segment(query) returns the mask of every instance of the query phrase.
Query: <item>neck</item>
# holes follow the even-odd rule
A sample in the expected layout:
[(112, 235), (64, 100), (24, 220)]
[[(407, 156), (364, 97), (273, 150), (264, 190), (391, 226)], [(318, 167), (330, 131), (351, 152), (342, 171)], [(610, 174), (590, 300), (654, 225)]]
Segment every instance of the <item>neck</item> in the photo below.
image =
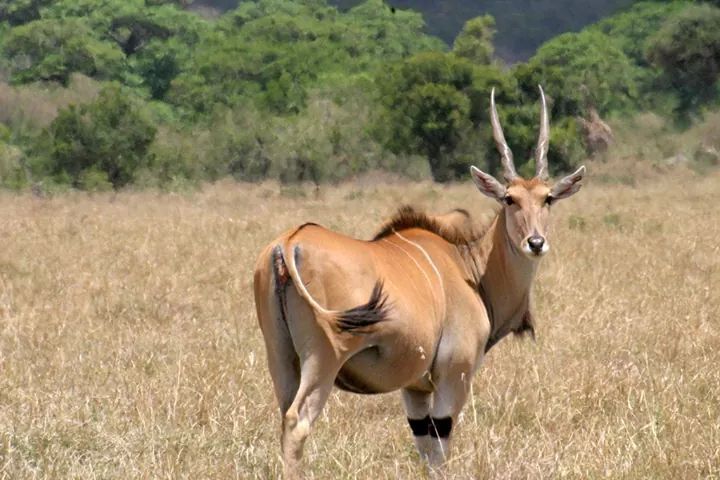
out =
[(512, 242), (507, 233), (505, 212), (503, 209), (495, 219), (485, 235), (477, 241), (471, 252), (473, 265), (476, 265), (476, 279), (478, 290), (484, 302), (490, 318), (491, 332), (488, 348), (510, 332), (521, 333), (528, 330), (533, 334), (532, 318), (529, 311), (529, 300), (531, 287), (538, 262), (527, 258)]

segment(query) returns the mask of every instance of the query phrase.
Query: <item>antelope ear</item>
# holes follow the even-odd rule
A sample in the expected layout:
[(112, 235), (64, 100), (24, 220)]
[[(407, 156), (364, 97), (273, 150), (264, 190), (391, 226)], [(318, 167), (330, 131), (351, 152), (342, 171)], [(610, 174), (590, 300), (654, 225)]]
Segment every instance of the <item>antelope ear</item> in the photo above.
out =
[(561, 199), (569, 197), (581, 189), (581, 181), (585, 173), (586, 167), (582, 166), (573, 173), (559, 180), (552, 188), (550, 194), (555, 199)]
[(500, 201), (506, 196), (507, 191), (505, 186), (504, 186), (492, 176), (480, 170), (474, 166), (470, 166), (470, 171), (474, 182), (480, 191), (487, 196)]

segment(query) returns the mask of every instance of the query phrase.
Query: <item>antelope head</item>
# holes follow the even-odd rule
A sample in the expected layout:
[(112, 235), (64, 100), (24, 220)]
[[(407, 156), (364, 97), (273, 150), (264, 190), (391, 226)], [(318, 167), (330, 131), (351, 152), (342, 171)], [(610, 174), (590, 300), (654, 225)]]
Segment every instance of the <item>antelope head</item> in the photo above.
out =
[(471, 175), (479, 190), (484, 194), (495, 199), (502, 204), (505, 211), (507, 235), (512, 245), (532, 259), (538, 259), (550, 251), (547, 237), (550, 209), (554, 202), (571, 196), (580, 189), (585, 167), (581, 166), (573, 173), (552, 184), (548, 180), (547, 156), (549, 137), (549, 119), (543, 90), (540, 86), (541, 114), (539, 138), (535, 152), (536, 170), (535, 176), (528, 180), (521, 177), (516, 172), (513, 160), (513, 155), (505, 139), (496, 108), (493, 89), (491, 95), (491, 120), (494, 140), (500, 153), (505, 183), (471, 165)]

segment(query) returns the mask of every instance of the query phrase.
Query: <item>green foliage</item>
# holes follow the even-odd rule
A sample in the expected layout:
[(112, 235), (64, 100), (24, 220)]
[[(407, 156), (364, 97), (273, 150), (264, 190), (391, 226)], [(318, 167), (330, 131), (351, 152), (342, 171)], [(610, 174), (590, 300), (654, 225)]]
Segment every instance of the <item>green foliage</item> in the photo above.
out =
[(48, 129), (46, 140), (49, 144), (49, 161), (46, 167), (50, 174), (69, 179), (74, 186), (81, 187), (91, 185), (96, 188), (102, 184), (101, 173), (105, 175), (104, 179), (117, 188), (132, 182), (136, 170), (148, 164), (147, 150), (155, 135), (156, 129), (136, 100), (118, 86), (112, 85), (103, 89), (95, 101), (80, 107), (71, 106), (61, 111)]
[(10, 61), (13, 81), (22, 83), (40, 80), (67, 83), (71, 73), (78, 72), (98, 78), (114, 78), (118, 77), (124, 65), (124, 57), (121, 51), (111, 44), (98, 39), (85, 20), (76, 18), (66, 19), (43, 19), (34, 21), (10, 30), (3, 42), (3, 53)]
[(40, 9), (45, 6), (50, 4), (53, 0), (0, 0), (0, 23), (6, 21), (12, 25), (20, 25), (40, 18)]
[(366, 91), (370, 85), (368, 81), (360, 80), (356, 82), (309, 92), (306, 110), (296, 115), (274, 116), (251, 105), (216, 110), (203, 127), (177, 131), (161, 130), (150, 150), (152, 162), (138, 177), (143, 185), (164, 186), (187, 180), (215, 180), (228, 176), (245, 181), (254, 181), (265, 178), (276, 178), (284, 182), (297, 182), (308, 181), (317, 183), (337, 180), (372, 169), (383, 168), (407, 173), (416, 166), (384, 154), (379, 144), (371, 138), (367, 128), (368, 119), (372, 103)]
[(551, 124), (551, 136), (548, 154), (548, 164), (552, 172), (567, 172), (573, 170), (578, 167), (586, 156), (586, 152), (582, 142), (577, 122), (574, 118), (567, 117)]
[(456, 155), (464, 141), (473, 142), (477, 125), (486, 119), (484, 98), (492, 86), (500, 86), (501, 99), (514, 92), (512, 81), (494, 66), (476, 66), (466, 60), (450, 54), (436, 53), (426, 53), (417, 55), (393, 67), (389, 73), (381, 75), (378, 80), (383, 110), (377, 122), (378, 135), (386, 146), (396, 153), (421, 154), (429, 159), (433, 177), (439, 181), (446, 181), (465, 174), (471, 159)]
[(542, 85), (553, 100), (553, 113), (557, 116), (571, 116), (584, 115), (589, 107), (595, 107), (601, 114), (632, 109), (639, 103), (637, 78), (640, 73), (639, 68), (632, 63), (611, 37), (597, 31), (587, 30), (578, 33), (570, 33), (561, 35), (543, 45), (527, 64), (521, 64), (514, 70), (522, 89), (527, 95), (536, 95), (537, 85)]
[(646, 49), (653, 36), (661, 27), (665, 20), (691, 6), (693, 2), (687, 1), (657, 2), (644, 1), (634, 4), (631, 8), (603, 20), (589, 29), (601, 32), (612, 38), (633, 63), (639, 67), (637, 77), (639, 107), (643, 109), (649, 109), (662, 112), (666, 115), (672, 115), (677, 108), (678, 101), (675, 92), (662, 75), (661, 70), (651, 65), (646, 58)]
[(123, 82), (128, 85), (147, 89), (153, 98), (160, 99), (164, 97), (172, 81), (191, 59), (192, 46), (211, 31), (211, 24), (194, 14), (180, 10), (171, 5), (152, 4), (149, 6), (144, 0), (106, 0), (100, 3), (95, 0), (59, 0), (43, 11), (43, 17), (49, 19), (61, 19), (68, 18), (81, 19), (89, 25), (95, 36), (105, 42), (115, 44), (122, 52), (127, 60), (127, 65), (122, 76)]
[[(643, 107), (669, 112), (679, 106), (687, 113), (717, 98), (716, 10), (692, 2), (642, 2), (579, 33), (562, 35), (546, 43), (529, 62), (506, 72), (493, 62), (495, 21), (465, 0), (453, 0), (448, 4), (462, 9), (451, 16), (469, 18), (448, 54), (446, 45), (426, 34), (422, 15), (402, 8), (391, 8), (385, 0), (367, 0), (341, 12), (324, 0), (246, 0), (213, 22), (183, 9), (185, 0), (0, 0), (0, 68), (18, 85), (0, 84), (0, 121), (7, 125), (7, 136), (0, 130), (0, 183), (16, 188), (26, 183), (69, 184), (89, 191), (132, 184), (177, 189), (198, 181), (212, 181), (228, 176), (249, 181), (275, 177), (283, 182), (311, 181), (318, 183), (352, 176), (375, 168), (446, 180), (466, 177), (469, 163), (497, 172), (498, 158), (488, 123), (490, 88), (497, 87), (497, 105), (519, 172), (531, 175), (538, 123), (538, 83), (543, 85), (553, 108), (549, 162), (554, 171), (571, 170), (586, 155), (576, 119), (594, 105), (602, 116), (630, 114)], [(552, 4), (553, 15), (538, 15), (543, 1), (526, 7), (533, 15), (518, 17), (524, 35), (539, 39), (547, 29), (559, 28), (567, 18), (569, 0), (559, 0)], [(420, 5), (435, 15), (442, 13), (439, 2), (394, 0), (392, 6)], [(498, 17), (499, 30), (508, 32), (507, 14)], [(486, 7), (497, 9), (501, 0), (491, 0)], [(73, 86), (73, 77), (87, 82)]]
[(495, 22), (492, 16), (487, 15), (468, 20), (454, 42), (453, 53), (458, 56), (477, 64), (488, 64), (492, 62), (493, 50), (492, 40), (495, 33)]
[(189, 6), (193, 4), (194, 0), (144, 0), (146, 5), (150, 6), (171, 5), (175, 5), (179, 7), (184, 8)]
[[(7, 142), (7, 137), (0, 139), (0, 186), (12, 188), (21, 188), (27, 181), (26, 174), (23, 163), (23, 153), (20, 148)], [(2, 137), (6, 137), (7, 130), (0, 123), (0, 133)]]
[(223, 112), (214, 119), (209, 130), (204, 171), (206, 176), (214, 180), (230, 175), (240, 180), (255, 181), (268, 177), (270, 172), (271, 160), (267, 151), (267, 145), (273, 141), (268, 130), (271, 120), (259, 112), (253, 109), (239, 109), (235, 111), (228, 110)]
[(361, 69), (373, 67), (384, 61), (392, 61), (407, 57), (420, 52), (445, 50), (445, 45), (438, 39), (425, 34), (425, 23), (421, 14), (414, 11), (395, 10), (394, 12), (388, 7), (384, 0), (367, 0), (351, 10), (343, 17), (344, 23), (348, 29), (344, 43), (345, 47)]
[(423, 24), (419, 15), (409, 12), (396, 16), (381, 8), (381, 0), (371, 0), (342, 15), (322, 1), (259, 0), (255, 2), (244, 2), (219, 23), (218, 31), (206, 36), (197, 48), (192, 65), (173, 81), (169, 94), (169, 101), (201, 113), (210, 113), (209, 106), (215, 104), (233, 106), (252, 100), (260, 107), (279, 113), (298, 113), (304, 108), (308, 89), (326, 76), (338, 73), (352, 75), (379, 67), (381, 61), (391, 61), (419, 51), (442, 48), (440, 42), (421, 33)]
[(612, 38), (617, 46), (633, 61), (640, 66), (646, 67), (650, 66), (645, 57), (645, 50), (648, 39), (658, 32), (666, 19), (693, 4), (688, 1), (676, 1), (666, 2), (653, 2), (645, 1), (636, 3), (630, 8), (617, 14), (602, 20), (589, 28), (603, 33)]
[(680, 113), (694, 110), (706, 103), (716, 101), (720, 93), (718, 89), (718, 80), (720, 76), (720, 9), (709, 5), (698, 5), (690, 7), (666, 20), (662, 27), (648, 42), (647, 57), (652, 63), (662, 69), (668, 82), (679, 94), (681, 102)]
[(99, 192), (112, 190), (113, 184), (109, 181), (107, 172), (101, 170), (96, 166), (92, 166), (82, 171), (81, 171), (78, 177), (76, 186), (83, 190), (91, 192)]

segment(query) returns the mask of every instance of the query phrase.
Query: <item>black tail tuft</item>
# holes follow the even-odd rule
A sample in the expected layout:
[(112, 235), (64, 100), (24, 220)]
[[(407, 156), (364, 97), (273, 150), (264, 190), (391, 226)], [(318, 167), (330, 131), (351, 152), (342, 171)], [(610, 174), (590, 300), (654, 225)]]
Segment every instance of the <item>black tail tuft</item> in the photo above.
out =
[(337, 323), (339, 330), (357, 334), (367, 333), (363, 329), (370, 327), (388, 318), (389, 312), (389, 307), (387, 303), (387, 296), (383, 290), (383, 281), (378, 281), (375, 285), (369, 300), (366, 304), (347, 310), (339, 314), (337, 318)]

